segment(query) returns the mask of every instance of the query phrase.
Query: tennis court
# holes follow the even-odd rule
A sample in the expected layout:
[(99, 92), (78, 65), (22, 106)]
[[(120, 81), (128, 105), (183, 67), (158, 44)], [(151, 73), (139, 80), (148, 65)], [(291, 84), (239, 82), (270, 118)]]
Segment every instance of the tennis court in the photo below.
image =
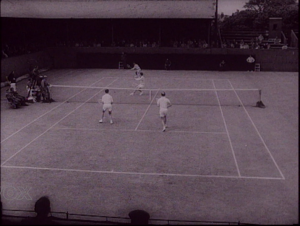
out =
[[(18, 109), (11, 109), (5, 99), (5, 88), (1, 88), (1, 168), (2, 186), (27, 190), (27, 200), (2, 197), (3, 209), (14, 209), (31, 210), (35, 200), (43, 195), (48, 195), (52, 203), (52, 211), (126, 217), (131, 210), (142, 209), (149, 212), (152, 219), (196, 220), (201, 221), (232, 221), (257, 224), (292, 224), (298, 222), (298, 72), (224, 72), (202, 71), (168, 71), (144, 70), (146, 85), (143, 95), (129, 95), (134, 89), (134, 72), (129, 70), (78, 69), (46, 71), (54, 103), (33, 103)], [(101, 116), (101, 106), (97, 101), (104, 93), (104, 88), (109, 88), (114, 99), (113, 112), (114, 123), (110, 125), (108, 115), (102, 124), (98, 122)], [(162, 90), (173, 104), (168, 113), (168, 127), (166, 132), (162, 132), (162, 126), (156, 104)], [(17, 88), (20, 94), (25, 96), (26, 80), (17, 83)], [(258, 100), (262, 100), (266, 108), (255, 107)]]

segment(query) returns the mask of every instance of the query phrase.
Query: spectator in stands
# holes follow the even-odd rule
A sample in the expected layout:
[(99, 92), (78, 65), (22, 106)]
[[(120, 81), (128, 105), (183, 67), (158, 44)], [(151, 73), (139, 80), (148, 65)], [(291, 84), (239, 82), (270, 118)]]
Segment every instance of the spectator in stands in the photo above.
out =
[(224, 41), (221, 46), (221, 48), (227, 48), (227, 45)]
[(208, 48), (208, 45), (204, 39), (203, 44), (203, 48)]
[(286, 44), (282, 46), (282, 48), (283, 50), (288, 49), (288, 46)]
[(16, 83), (16, 78), (15, 73), (13, 70), (6, 78), (9, 84), (10, 84), (10, 88), (14, 89), (13, 90), (13, 91), (17, 92)]
[(259, 43), (257, 42), (255, 42), (254, 45), (254, 49), (259, 49), (260, 47)]
[(219, 64), (219, 70), (221, 71), (225, 71), (226, 67), (226, 65), (225, 60), (222, 60)]
[(157, 47), (157, 44), (154, 40), (152, 43), (152, 47)]
[(167, 58), (165, 62), (165, 68), (166, 70), (170, 70), (171, 66), (171, 61)]
[(38, 66), (36, 66), (30, 65), (29, 72), (29, 76), (28, 80), (27, 85), (28, 96), (26, 97), (29, 97), (29, 93), (31, 89), (32, 90), (37, 84), (37, 82), (39, 75), (39, 73)]
[(279, 44), (281, 40), (276, 36), (274, 40), (274, 44)]
[(243, 38), (240, 42), (240, 48), (243, 49), (244, 47), (244, 43), (245, 45)]
[(187, 43), (186, 45), (185, 41), (183, 41), (180, 43), (180, 47), (184, 48), (187, 47)]
[(135, 47), (134, 43), (132, 41), (130, 44), (130, 47)]
[(50, 103), (55, 101), (51, 98), (51, 96), (49, 87), (51, 87), (51, 86), (48, 82), (46, 78), (48, 77), (44, 75), (45, 76), (39, 76), (40, 84), (38, 84), (38, 82), (37, 81), (37, 85), (39, 85), (40, 89), (42, 101), (44, 103)]
[(59, 223), (55, 222), (55, 218), (49, 215), (51, 212), (50, 201), (48, 197), (44, 196), (40, 198), (35, 202), (34, 210), (36, 213), (36, 215), (37, 216), (24, 219), (21, 222), (21, 224), (26, 225), (59, 225)]
[(248, 64), (248, 71), (254, 71), (254, 65), (255, 59), (250, 55), (246, 60)]
[(264, 36), (267, 41), (269, 38), (269, 32), (270, 31), (266, 30)]
[(39, 71), (38, 66), (34, 66), (32, 70), (29, 72), (29, 76), (32, 82), (37, 80), (37, 79), (39, 75)]
[(264, 39), (263, 35), (261, 33), (258, 37), (258, 42), (261, 43), (262, 43), (262, 42)]
[(190, 39), (188, 39), (187, 44), (188, 49), (189, 48), (193, 48), (194, 46), (194, 44), (192, 40)]
[(238, 41), (236, 41), (235, 39), (233, 40), (235, 48), (239, 48), (240, 47)]
[(101, 47), (101, 42), (99, 41), (96, 42), (96, 47)]

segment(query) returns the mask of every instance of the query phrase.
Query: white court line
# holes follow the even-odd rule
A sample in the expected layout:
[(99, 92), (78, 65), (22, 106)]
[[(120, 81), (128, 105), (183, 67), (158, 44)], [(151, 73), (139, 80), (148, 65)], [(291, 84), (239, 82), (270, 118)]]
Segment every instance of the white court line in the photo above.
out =
[[(219, 106), (221, 113), (225, 128), (228, 138), (232, 153), (236, 167), (237, 168), (238, 176), (241, 177), (240, 171), (238, 165), (234, 151), (230, 136), (228, 130), (225, 118), (223, 112), (220, 102), (218, 95), (219, 94), (215, 91), (216, 96)], [(215, 85), (214, 80), (212, 80), (212, 81), (214, 88), (216, 88)]]
[(135, 129), (136, 131), (137, 129), (144, 118), (145, 116), (152, 104), (155, 99), (156, 96), (159, 91), (158, 89), (155, 95), (150, 103), (147, 108), (144, 114), (140, 120), (138, 124)]
[[(54, 130), (75, 130), (92, 131), (106, 131), (106, 132), (111, 130), (112, 131), (129, 132), (150, 132), (154, 133), (161, 132), (161, 130), (141, 130), (119, 129), (100, 129), (82, 128), (54, 128)], [(184, 133), (189, 134), (187, 133), (196, 134), (202, 133), (209, 134), (228, 134), (225, 132), (213, 132), (191, 131), (177, 130), (179, 131), (173, 130), (172, 130), (168, 132), (170, 132), (171, 133)]]
[[(30, 142), (26, 145), (24, 146), (18, 151), (2, 163), (1, 166), (5, 164), (8, 161), (15, 156), (20, 152), (23, 150), (33, 142), (43, 135), (56, 125), (64, 119), (74, 112), (82, 106), (87, 102), (93, 98), (101, 92), (103, 90), (101, 90), (98, 92), (90, 98), (88, 99), (73, 110), (59, 120), (46, 130), (35, 138)], [(108, 86), (116, 81), (118, 78), (116, 79), (109, 84)], [(94, 84), (102, 80), (102, 77), (101, 79), (94, 83), (92, 84)]]
[[(205, 80), (209, 81), (216, 80), (229, 80), (227, 79), (203, 79), (195, 77), (191, 77), (193, 78), (188, 78), (190, 81), (190, 79), (201, 80)], [(172, 77), (172, 79), (175, 78), (176, 79), (180, 79), (185, 80), (187, 79), (182, 77), (182, 76), (180, 77)], [(190, 76), (199, 76), (197, 75), (187, 75)], [(159, 76), (158, 76), (156, 77), (161, 77)]]
[[(226, 132), (207, 132), (203, 131), (205, 132), (199, 131), (192, 131), (176, 130), (168, 130), (168, 133), (183, 133), (188, 134), (186, 133), (197, 134), (204, 134), (202, 133), (207, 134), (226, 134)], [(138, 130), (136, 131), (143, 132), (160, 132), (161, 134), (161, 130)]]
[[(150, 89), (143, 89), (143, 91), (158, 91), (162, 90), (167, 91), (233, 91), (233, 89), (215, 89), (217, 88), (211, 89), (205, 89), (187, 88), (162, 88), (156, 89), (158, 88), (154, 88)], [(52, 87), (72, 88), (76, 88), (91, 89), (104, 89), (108, 87), (102, 86), (94, 86), (96, 87), (90, 86), (82, 86), (68, 85), (64, 85), (52, 84)], [(109, 87), (110, 89), (119, 90), (132, 90), (135, 88), (113, 87)], [(239, 90), (246, 91), (259, 91), (259, 89), (234, 89), (237, 91), (241, 91)]]
[(41, 167), (37, 167), (17, 166), (1, 166), (2, 168), (21, 169), (39, 170), (58, 171), (72, 172), (89, 173), (93, 173), (112, 174), (135, 175), (156, 176), (166, 176), (187, 177), (193, 177), (214, 178), (220, 178), (241, 179), (253, 179), (274, 180), (282, 180), (282, 178), (270, 177), (261, 177), (241, 176), (233, 176), (227, 175), (229, 176), (223, 175), (205, 175), (189, 174), (185, 174), (165, 173), (145, 173), (117, 171), (112, 171), (114, 170), (108, 171), (91, 170), (71, 169), (55, 168)]
[[(1, 141), (1, 143), (5, 141), (21, 131), (22, 130), (36, 121), (42, 117), (46, 115), (52, 111), (59, 107), (67, 101), (75, 96), (81, 92), (79, 92), (77, 93), (65, 101), (55, 107), (41, 115), (32, 121), (21, 128)], [(64, 75), (66, 75), (72, 72), (72, 70), (68, 72)]]
[[(235, 93), (244, 110), (252, 124), (254, 128), (266, 149), (272, 160), (280, 174), (283, 180), (284, 178), (285, 180), (285, 178), (279, 167), (271, 153), (264, 140), (258, 130), (255, 124), (249, 114), (242, 102), (235, 90), (234, 91)], [(229, 80), (229, 82), (230, 84), (233, 89), (234, 89), (234, 88), (231, 83)]]

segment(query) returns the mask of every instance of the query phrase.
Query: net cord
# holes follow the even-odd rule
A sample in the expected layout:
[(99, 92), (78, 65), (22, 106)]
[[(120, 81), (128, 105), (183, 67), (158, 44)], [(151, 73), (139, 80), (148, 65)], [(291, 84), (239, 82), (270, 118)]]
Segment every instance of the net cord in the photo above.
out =
[[(259, 91), (259, 94), (261, 98), (261, 89), (239, 89), (198, 89), (190, 88), (182, 89), (166, 88), (162, 88), (158, 89), (155, 88), (151, 89), (143, 89), (143, 91), (161, 91), (159, 90), (168, 91)], [(103, 89), (122, 90), (135, 90), (135, 88), (129, 88), (111, 87), (101, 87), (83, 86), (76, 86), (62, 85), (58, 85), (52, 84), (51, 87), (71, 88), (92, 89)]]

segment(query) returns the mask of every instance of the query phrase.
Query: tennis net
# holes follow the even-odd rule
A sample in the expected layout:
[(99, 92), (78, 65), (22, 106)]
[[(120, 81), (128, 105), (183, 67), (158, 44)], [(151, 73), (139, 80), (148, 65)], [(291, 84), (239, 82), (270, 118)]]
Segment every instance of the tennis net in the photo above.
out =
[(99, 103), (100, 98), (105, 94), (104, 90), (109, 88), (109, 93), (113, 98), (115, 104), (156, 104), (156, 100), (160, 97), (162, 91), (166, 93), (166, 97), (171, 101), (172, 105), (192, 105), (215, 106), (256, 106), (257, 102), (261, 100), (261, 95), (262, 93), (260, 89), (154, 89), (143, 89), (142, 96), (138, 90), (133, 95), (129, 95), (135, 90), (132, 88), (102, 87), (80, 86), (56, 85), (52, 85), (50, 89), (51, 95), (54, 100), (58, 102), (70, 102)]

